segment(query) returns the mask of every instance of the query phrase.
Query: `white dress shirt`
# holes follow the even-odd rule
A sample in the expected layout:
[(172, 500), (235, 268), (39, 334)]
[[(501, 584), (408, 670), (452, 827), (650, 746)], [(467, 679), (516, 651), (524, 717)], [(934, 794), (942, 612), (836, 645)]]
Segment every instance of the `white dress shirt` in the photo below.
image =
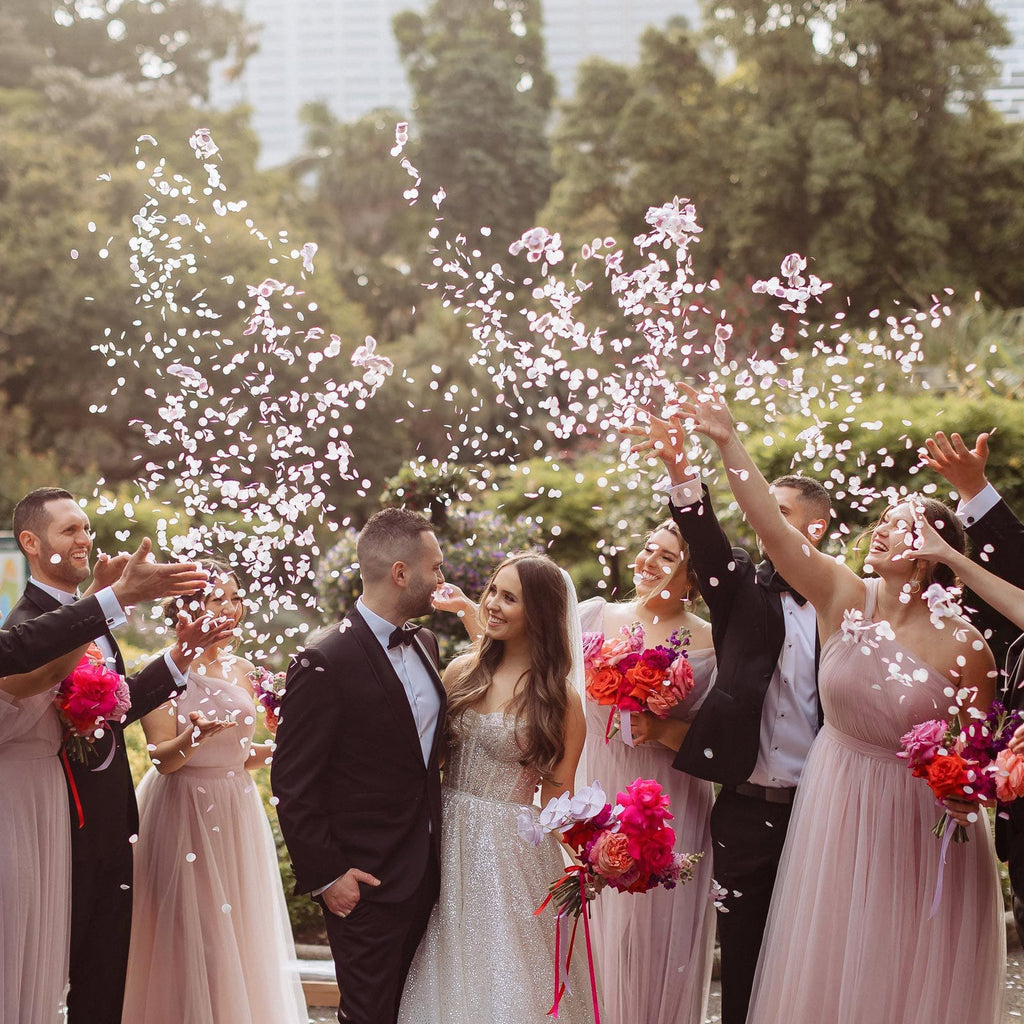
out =
[(968, 501), (960, 500), (955, 513), (964, 526), (971, 526), (991, 510), (1000, 500), (1000, 495), (991, 483), (988, 483), (985, 488)]
[(357, 602), (357, 608), (378, 641), (393, 667), (405, 690), (415, 722), (425, 765), (429, 763), (441, 705), (440, 696), (430, 673), (419, 654), (407, 643), (388, 649), (389, 638), (396, 628), (394, 624), (373, 612), (360, 597)]
[[(818, 730), (818, 697), (815, 660), (817, 641), (816, 611), (808, 602), (801, 606), (787, 592), (781, 595), (785, 626), (785, 637), (779, 659), (767, 689), (762, 709), (758, 757), (749, 780), (751, 784), (768, 788), (786, 788), (798, 785), (809, 750)], [(700, 475), (694, 474), (684, 482), (667, 488), (672, 503), (680, 508), (695, 504), (702, 496)]]

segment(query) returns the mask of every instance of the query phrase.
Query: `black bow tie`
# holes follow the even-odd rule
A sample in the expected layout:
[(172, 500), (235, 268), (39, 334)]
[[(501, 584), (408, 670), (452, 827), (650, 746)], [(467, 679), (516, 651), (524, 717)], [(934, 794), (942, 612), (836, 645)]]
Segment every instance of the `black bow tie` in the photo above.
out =
[(761, 584), (769, 591), (775, 593), (789, 593), (793, 600), (800, 606), (806, 605), (806, 599), (791, 587), (781, 574), (768, 562), (764, 562), (760, 568), (758, 574)]
[(417, 625), (407, 625), (400, 627), (396, 627), (389, 637), (388, 644), (389, 650), (401, 645), (411, 645), (416, 635), (423, 626)]

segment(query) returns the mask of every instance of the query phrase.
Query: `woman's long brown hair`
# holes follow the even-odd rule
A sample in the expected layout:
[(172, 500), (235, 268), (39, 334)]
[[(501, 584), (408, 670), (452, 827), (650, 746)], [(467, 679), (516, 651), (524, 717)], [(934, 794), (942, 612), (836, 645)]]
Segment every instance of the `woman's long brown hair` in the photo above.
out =
[[(504, 711), (514, 717), (522, 764), (532, 766), (547, 780), (564, 755), (570, 671), (572, 658), (567, 627), (567, 585), (559, 567), (545, 555), (529, 553), (511, 556), (500, 564), (489, 579), (480, 603), (480, 620), (485, 621), (485, 600), (499, 571), (508, 566), (515, 567), (520, 579), (527, 639), (530, 653), (530, 668), (516, 684), (515, 695)], [(469, 663), (448, 694), (448, 726), (482, 701), (504, 656), (504, 642), (489, 638), (484, 633), (474, 647)]]

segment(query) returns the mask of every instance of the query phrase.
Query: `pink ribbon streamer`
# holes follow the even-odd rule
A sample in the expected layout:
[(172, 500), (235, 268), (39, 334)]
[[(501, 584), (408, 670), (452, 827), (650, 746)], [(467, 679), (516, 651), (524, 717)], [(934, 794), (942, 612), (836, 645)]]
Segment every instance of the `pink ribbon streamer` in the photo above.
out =
[(940, 862), (938, 868), (935, 892), (928, 916), (929, 921), (933, 918), (937, 912), (941, 898), (943, 886), (944, 867), (949, 846), (956, 827), (956, 823), (953, 818), (949, 816), (944, 830), (940, 852)]

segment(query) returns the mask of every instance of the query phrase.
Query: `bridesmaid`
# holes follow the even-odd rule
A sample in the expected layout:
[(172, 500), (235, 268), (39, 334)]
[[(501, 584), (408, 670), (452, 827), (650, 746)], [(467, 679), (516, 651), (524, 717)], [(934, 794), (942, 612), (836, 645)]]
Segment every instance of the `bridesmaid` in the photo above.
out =
[(605, 742), (609, 708), (586, 700), (587, 737), (582, 766), (587, 780), (599, 780), (609, 794), (617, 793), (639, 777), (657, 779), (671, 800), (677, 852), (705, 852), (691, 883), (680, 889), (652, 891), (640, 897), (612, 891), (604, 892), (595, 905), (595, 949), (602, 990), (602, 1019), (611, 1024), (699, 1024), (704, 1021), (710, 987), (714, 937), (714, 907), (710, 897), (713, 875), (709, 821), (713, 797), (713, 784), (673, 769), (672, 733), (692, 717), (711, 684), (715, 665), (710, 624), (690, 611), (690, 604), (698, 596), (696, 579), (689, 567), (687, 548), (671, 518), (655, 527), (634, 559), (635, 600), (611, 603), (598, 596), (580, 604), (582, 630), (612, 636), (624, 627), (639, 623), (644, 629), (645, 649), (664, 644), (676, 629), (689, 632), (688, 654), (695, 682), (687, 698), (671, 710), (669, 719), (659, 720), (648, 714), (631, 717), (631, 733), (637, 745), (628, 747), (621, 732)]
[[(208, 646), (192, 666), (182, 696), (142, 719), (154, 766), (139, 786), (140, 837), (135, 856), (135, 904), (123, 1024), (223, 1024), (299, 1024), (308, 1020), (272, 835), (257, 788), (248, 772), (267, 764), (273, 744), (252, 744), (256, 714), (249, 677), (254, 666), (229, 651), (230, 639)], [(205, 611), (241, 622), (243, 607), (236, 578), (228, 568), (213, 561), (202, 562), (212, 577), (210, 586), (194, 598)]]
[(865, 566), (875, 576), (865, 580), (840, 561), (809, 547), (804, 536), (786, 522), (768, 485), (740, 441), (728, 409), (719, 397), (684, 388), (691, 400), (681, 406), (694, 430), (716, 442), (733, 495), (775, 566), (816, 608), (822, 645), (819, 684), (825, 721), (807, 760), (789, 826), (754, 986), (747, 1024), (826, 1020), (838, 1024), (958, 1024), (962, 1021), (999, 1024), (1005, 968), (1005, 931), (1000, 890), (988, 819), (985, 814), (966, 815), (961, 804), (947, 804), (952, 814), (967, 823), (971, 841), (951, 844), (944, 862), (944, 892), (931, 914), (943, 847), (930, 831), (940, 812), (929, 789), (898, 756), (901, 736), (922, 721), (944, 717), (958, 688), (971, 696), (970, 704), (984, 712), (993, 700), (995, 668), (992, 655), (976, 629), (961, 618), (933, 622), (925, 595), (931, 582), (951, 587), (954, 573), (915, 557), (921, 517), (962, 553), (965, 536), (951, 509), (930, 498), (914, 497), (889, 508), (873, 532)]
[[(579, 604), (582, 631), (613, 635), (623, 627), (640, 622), (645, 631), (645, 648), (663, 644), (675, 630), (690, 632), (687, 650), (694, 673), (694, 687), (684, 702), (672, 709), (671, 718), (663, 721), (648, 715), (633, 716), (631, 731), (639, 745), (628, 747), (618, 734), (605, 744), (609, 708), (586, 700), (587, 738), (577, 778), (586, 782), (599, 781), (610, 796), (640, 777), (658, 780), (671, 800), (677, 852), (705, 852), (690, 883), (678, 890), (657, 889), (641, 896), (608, 891), (595, 904), (594, 925), (597, 972), (601, 988), (602, 1019), (611, 1024), (678, 1024), (698, 1024), (704, 1020), (711, 980), (714, 934), (714, 907), (710, 897), (713, 876), (709, 820), (713, 798), (713, 785), (672, 768), (686, 720), (692, 717), (711, 684), (716, 664), (710, 625), (688, 609), (698, 595), (696, 579), (689, 567), (686, 547), (672, 519), (657, 525), (634, 560), (636, 601), (609, 603), (599, 596)], [(477, 607), (456, 587), (448, 583), (434, 596), (435, 607), (458, 614), (474, 642), (482, 632)]]

